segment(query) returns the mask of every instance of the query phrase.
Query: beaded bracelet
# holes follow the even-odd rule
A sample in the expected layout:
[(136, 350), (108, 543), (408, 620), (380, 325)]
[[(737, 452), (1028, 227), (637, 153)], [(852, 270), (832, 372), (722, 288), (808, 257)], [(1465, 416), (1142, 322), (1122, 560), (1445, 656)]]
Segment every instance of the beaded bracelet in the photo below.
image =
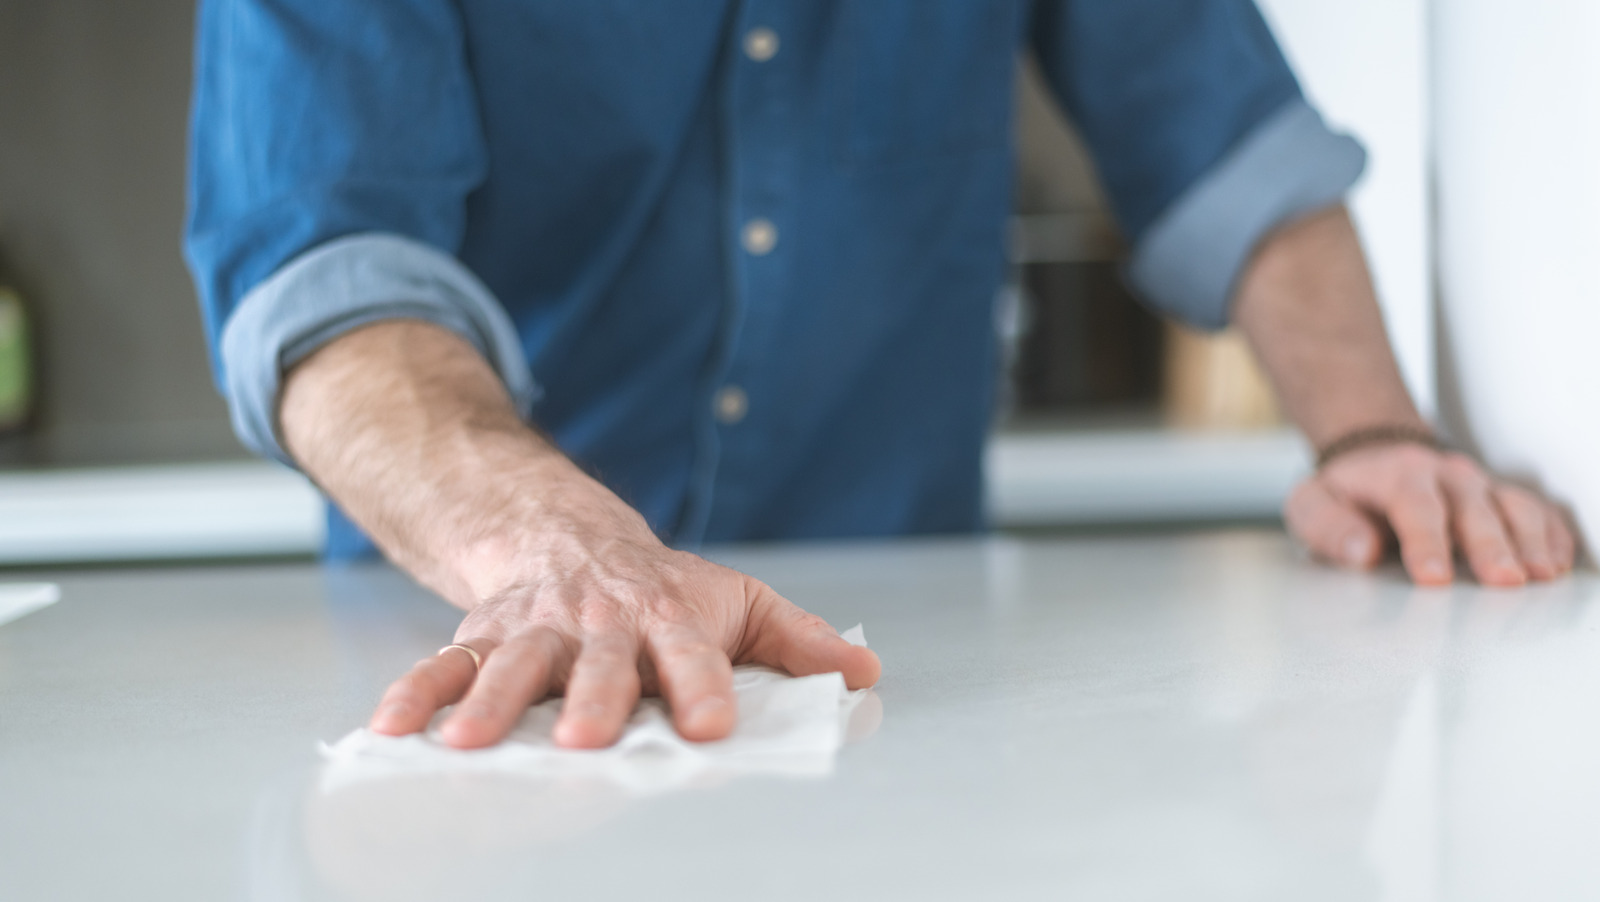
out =
[(1416, 444), (1438, 451), (1448, 450), (1445, 444), (1430, 430), (1423, 427), (1399, 425), (1383, 425), (1358, 429), (1343, 435), (1326, 445), (1318, 452), (1316, 465), (1319, 470), (1335, 458), (1356, 450), (1376, 445), (1391, 444)]

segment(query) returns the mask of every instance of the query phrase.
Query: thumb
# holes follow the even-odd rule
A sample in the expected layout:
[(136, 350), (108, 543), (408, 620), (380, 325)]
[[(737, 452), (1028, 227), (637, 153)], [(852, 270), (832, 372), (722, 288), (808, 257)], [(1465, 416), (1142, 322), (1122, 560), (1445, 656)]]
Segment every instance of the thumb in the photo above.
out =
[(750, 601), (748, 628), (743, 645), (738, 654), (738, 663), (756, 663), (784, 670), (795, 676), (841, 672), (849, 689), (865, 688), (875, 684), (881, 673), (881, 664), (876, 654), (869, 649), (848, 643), (824, 620), (799, 608), (759, 581), (750, 578), (746, 591)]

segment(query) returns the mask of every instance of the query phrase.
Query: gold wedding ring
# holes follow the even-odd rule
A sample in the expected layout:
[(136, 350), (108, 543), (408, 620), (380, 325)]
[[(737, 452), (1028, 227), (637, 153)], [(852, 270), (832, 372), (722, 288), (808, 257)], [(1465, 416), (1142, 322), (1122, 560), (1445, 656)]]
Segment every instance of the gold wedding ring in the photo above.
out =
[(482, 657), (475, 649), (463, 644), (451, 644), (440, 649), (437, 654), (442, 655), (446, 652), (452, 649), (458, 649), (468, 654), (474, 662), (475, 670), (481, 670), (482, 662)]

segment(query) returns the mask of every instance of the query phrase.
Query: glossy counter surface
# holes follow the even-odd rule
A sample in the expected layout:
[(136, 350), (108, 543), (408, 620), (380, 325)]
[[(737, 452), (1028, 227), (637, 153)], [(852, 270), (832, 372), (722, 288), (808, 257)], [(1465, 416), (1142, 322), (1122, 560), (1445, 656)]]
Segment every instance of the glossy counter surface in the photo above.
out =
[(1232, 532), (1165, 536), (888, 543), (726, 550), (712, 556), (752, 572), (841, 627), (861, 622), (884, 663), (877, 730), (842, 749), (834, 775), (818, 780), (755, 776), (643, 799), (603, 786), (460, 775), (319, 790), (315, 744), (362, 724), (383, 684), (449, 639), (455, 613), (387, 568), (229, 567), (64, 573), (61, 602), (0, 629), (0, 899), (167, 899), (829, 898), (1404, 899), (1600, 898), (1600, 645), (1600, 582), (1590, 575), (1523, 590), (1413, 590), (1392, 571), (1354, 576), (1309, 565), (1277, 533)]

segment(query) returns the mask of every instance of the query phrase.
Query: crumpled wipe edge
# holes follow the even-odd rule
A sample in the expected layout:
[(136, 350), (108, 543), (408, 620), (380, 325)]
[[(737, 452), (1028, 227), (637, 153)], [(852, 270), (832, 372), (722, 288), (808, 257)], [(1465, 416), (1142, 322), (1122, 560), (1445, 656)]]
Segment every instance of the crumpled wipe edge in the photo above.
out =
[[(678, 738), (663, 699), (642, 699), (617, 745), (602, 749), (565, 749), (548, 740), (563, 700), (550, 699), (528, 710), (507, 741), (485, 749), (459, 750), (442, 745), (436, 731), (450, 711), (439, 711), (425, 733), (393, 738), (360, 727), (333, 744), (318, 743), (325, 764), (318, 785), (325, 794), (347, 786), (389, 778), (446, 773), (498, 774), (546, 779), (600, 778), (642, 795), (690, 786), (709, 777), (754, 773), (816, 778), (830, 774), (852, 713), (870, 690), (848, 691), (839, 672), (797, 678), (764, 666), (749, 665), (734, 668), (734, 686), (742, 699), (758, 698), (759, 716), (741, 718), (730, 738), (696, 744)], [(763, 735), (763, 730), (783, 726), (782, 713), (797, 706), (808, 711), (831, 700), (838, 704), (838, 716), (827, 726), (795, 742), (792, 736)], [(862, 624), (840, 633), (850, 644), (867, 647)]]

